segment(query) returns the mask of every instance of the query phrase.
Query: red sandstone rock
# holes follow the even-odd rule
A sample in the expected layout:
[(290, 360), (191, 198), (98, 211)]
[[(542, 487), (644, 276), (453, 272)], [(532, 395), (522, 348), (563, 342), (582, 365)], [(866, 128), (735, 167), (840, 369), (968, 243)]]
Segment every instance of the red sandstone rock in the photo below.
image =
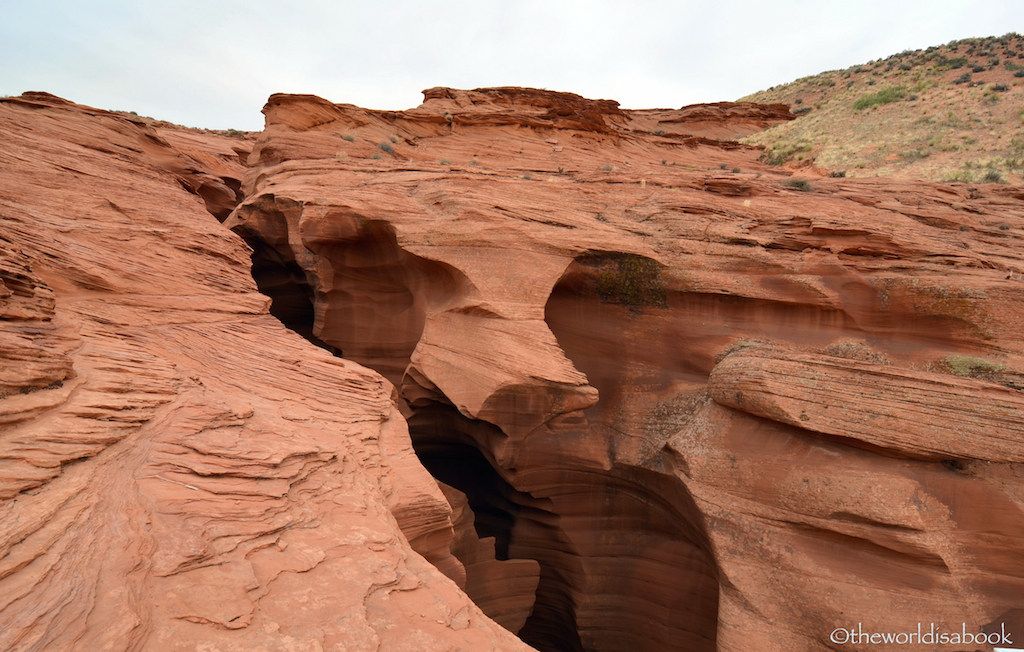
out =
[(1024, 397), (1021, 392), (994, 383), (825, 356), (764, 352), (753, 350), (730, 355), (712, 371), (708, 385), (710, 396), (720, 404), (801, 428), (860, 441), (918, 459), (970, 459), (997, 462), (1024, 462)]
[[(10, 512), (0, 619), (22, 649), (177, 649), (333, 644), (349, 649), (516, 649), (520, 644), (489, 621), (424, 556), (539, 650), (827, 650), (831, 630), (861, 622), (874, 631), (905, 631), (917, 622), (997, 624), (1024, 607), (1024, 497), (1016, 438), (1019, 400), (1013, 390), (921, 371), (952, 353), (987, 358), (1017, 373), (1024, 364), (1020, 243), (1024, 194), (1016, 188), (826, 178), (789, 186), (790, 173), (758, 163), (755, 149), (724, 140), (791, 117), (777, 107), (731, 104), (636, 112), (566, 93), (503, 88), (426, 91), (424, 105), (402, 112), (371, 111), (310, 96), (273, 95), (264, 109), (268, 125), (247, 156), (226, 139), (173, 132), (155, 142), (140, 124), (40, 95), (0, 104), (20, 170), (0, 192), (2, 269), (20, 274), (1, 308), (35, 328), (20, 346), (46, 349), (38, 369), (4, 377), (10, 388), (45, 388), (2, 399)], [(232, 154), (246, 160), (240, 203), (225, 223), (254, 247), (253, 273), (285, 324), (346, 361), (309, 346), (272, 322), (246, 274), (246, 250), (208, 215), (223, 212), (224, 193), (202, 195), (203, 182), (232, 175)], [(940, 434), (871, 426), (867, 415), (913, 402)], [(459, 517), (455, 541), (441, 493), (410, 456), (402, 416), (424, 464), (448, 486)], [(964, 391), (979, 422), (956, 442), (950, 415), (964, 400), (935, 393)], [(823, 356), (851, 339), (889, 366)], [(749, 393), (758, 382), (756, 414), (722, 406), (734, 384)], [(772, 343), (773, 358), (727, 351), (753, 343)], [(111, 547), (128, 552), (112, 560), (96, 551)], [(820, 386), (793, 391), (815, 374)], [(821, 403), (843, 408), (826, 420)]]
[(474, 516), (464, 493), (440, 482), (440, 487), (453, 509), (453, 522), (456, 534), (450, 550), (465, 566), (465, 580), (460, 584), (477, 605), (489, 616), (510, 631), (517, 632), (521, 629), (530, 615), (534, 606), (540, 571), (539, 563), (531, 559), (517, 559), (497, 560), (494, 537), (478, 538), (474, 528)]
[(395, 407), (392, 385), (377, 373), (315, 348), (267, 314), (268, 301), (253, 284), (247, 246), (210, 216), (232, 208), (239, 179), (238, 139), (165, 127), (157, 130), (117, 115), (36, 93), (0, 100), (0, 281), (0, 650), (376, 650), (529, 649), (492, 622), (437, 568), (457, 575), (462, 565), (450, 554), (450, 507), (414, 456), (405, 422)]
[[(1019, 370), (1022, 362), (1019, 234), (1024, 218), (1018, 190), (884, 180), (816, 179), (809, 185), (784, 185), (791, 173), (757, 163), (758, 151), (712, 137), (730, 137), (791, 117), (773, 107), (727, 105), (635, 112), (565, 94), (516, 89), (428, 90), (422, 106), (405, 112), (375, 112), (304, 96), (272, 96), (243, 187), (246, 198), (227, 223), (256, 248), (283, 314), (298, 315), (293, 297), (309, 297), (308, 316), (291, 324), (395, 381), (419, 453), (437, 477), (465, 492), (476, 513), (477, 532), (513, 558), (540, 562), (536, 602), (519, 635), (544, 650), (825, 650), (835, 627), (866, 621), (877, 631), (896, 631), (917, 620), (985, 625), (1020, 607), (1024, 574), (1015, 552), (1024, 534), (1013, 415), (1000, 423), (988, 394), (1012, 407), (1020, 403), (1013, 392), (949, 377), (943, 383), (978, 398), (977, 413), (997, 432), (955, 445), (857, 427), (859, 406), (848, 399), (829, 434), (767, 420), (718, 406), (706, 394), (719, 355), (739, 340), (773, 341), (808, 356), (843, 340), (862, 341), (893, 362), (882, 390), (895, 404), (916, 399), (939, 425), (956, 403), (925, 392), (923, 367), (951, 354), (982, 356)], [(838, 402), (840, 387), (864, 392), (867, 364), (834, 362), (820, 394)], [(731, 356), (711, 383), (747, 382)], [(820, 357), (797, 357), (796, 378), (821, 368)], [(930, 461), (886, 456), (883, 444), (901, 451)], [(946, 456), (977, 461), (939, 464)], [(794, 405), (818, 399), (798, 393)]]

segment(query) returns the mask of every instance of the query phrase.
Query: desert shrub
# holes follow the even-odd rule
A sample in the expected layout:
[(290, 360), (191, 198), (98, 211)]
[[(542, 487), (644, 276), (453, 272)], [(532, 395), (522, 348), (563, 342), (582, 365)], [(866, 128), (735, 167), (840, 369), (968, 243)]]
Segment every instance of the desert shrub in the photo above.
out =
[(853, 108), (859, 111), (874, 106), (878, 106), (898, 101), (902, 99), (906, 94), (906, 89), (902, 86), (897, 86), (884, 89), (876, 93), (859, 98), (854, 104)]
[(900, 158), (909, 161), (917, 161), (926, 158), (930, 155), (930, 151), (925, 148), (918, 148), (916, 149), (903, 151), (899, 153)]
[(397, 144), (399, 141), (399, 137), (393, 134), (389, 136), (389, 141), (390, 139), (391, 143)]
[(949, 355), (942, 359), (936, 366), (938, 370), (958, 376), (975, 378), (1003, 371), (1006, 367), (980, 358), (960, 355)]
[(1024, 70), (1019, 70), (1014, 73), (1014, 77), (1016, 78), (1020, 78), (1024, 77)]
[(664, 281), (661, 276), (661, 265), (656, 261), (639, 255), (627, 254), (602, 264), (603, 271), (598, 275), (597, 289), (598, 295), (603, 301), (621, 304), (637, 312), (644, 307), (667, 308), (667, 293)]
[(522, 179), (527, 180), (532, 180), (533, 177), (532, 176), (530, 173), (526, 173), (522, 175)]
[(1010, 228), (1009, 224), (1004, 223), (1000, 223), (997, 227), (1001, 230), (1009, 230)]
[(375, 160), (379, 160), (383, 158), (381, 154), (379, 153), (373, 153), (371, 156), (371, 158)]
[(1009, 90), (1009, 86), (1005, 84), (997, 84), (993, 86), (992, 90), (998, 92), (1006, 92)]
[(977, 65), (972, 68), (972, 72), (977, 73), (983, 72), (987, 69), (983, 66)]
[(345, 134), (341, 137), (345, 140), (349, 142), (354, 142), (355, 138), (353, 135), (349, 134)]
[(383, 141), (378, 144), (378, 148), (385, 152), (389, 154), (393, 154), (394, 150), (390, 142)]
[(452, 163), (447, 159), (440, 159), (439, 163), (443, 165), (449, 165)]
[(733, 173), (739, 173), (741, 172), (741, 168), (737, 167), (735, 167), (731, 169), (732, 174)]
[(836, 178), (842, 178), (846, 177), (846, 173), (845, 169), (840, 171), (833, 171), (829, 173), (829, 177)]
[(608, 172), (612, 172), (613, 168), (610, 164), (605, 164), (607, 165), (602, 166), (601, 170)]
[(728, 169), (728, 165), (725, 163), (721, 163), (719, 166), (719, 168), (723, 170)]
[(764, 346), (771, 346), (776, 343), (770, 340), (765, 340), (750, 338), (744, 338), (736, 341), (727, 346), (723, 351), (716, 356), (716, 364), (720, 362), (730, 355), (748, 349)]
[(953, 80), (953, 84), (960, 84), (970, 82), (973, 76), (969, 73), (965, 73)]
[(808, 192), (813, 190), (812, 186), (806, 179), (798, 178), (790, 178), (782, 182), (782, 185), (797, 190)]
[(950, 471), (957, 473), (963, 473), (969, 469), (969, 463), (967, 460), (953, 459), (945, 459), (940, 462), (942, 466)]
[(881, 364), (890, 364), (889, 360), (882, 354), (879, 353), (864, 343), (853, 340), (843, 339), (832, 343), (825, 347), (823, 351), (826, 355), (837, 357)]
[(804, 115), (811, 112), (812, 108), (809, 106), (802, 106), (792, 110), (791, 113), (795, 115)]
[(996, 170), (992, 170), (984, 174), (983, 181), (989, 183), (1001, 183), (1003, 180), (1000, 174)]
[(956, 182), (969, 183), (974, 182), (976, 178), (974, 174), (966, 169), (945, 175), (942, 179), (943, 182)]
[(799, 153), (811, 151), (814, 145), (812, 141), (802, 140), (796, 143), (781, 143), (764, 152), (759, 156), (758, 160), (769, 165), (781, 165), (792, 158)]

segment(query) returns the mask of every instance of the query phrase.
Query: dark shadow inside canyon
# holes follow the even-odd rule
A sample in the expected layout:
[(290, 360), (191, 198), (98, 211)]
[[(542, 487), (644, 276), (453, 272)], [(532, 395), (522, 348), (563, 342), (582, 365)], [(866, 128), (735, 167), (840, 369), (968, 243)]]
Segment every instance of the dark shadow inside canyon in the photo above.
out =
[(579, 583), (578, 555), (560, 528), (558, 517), (549, 510), (549, 504), (515, 488), (504, 479), (477, 446), (475, 437), (493, 436), (497, 427), (492, 424), (466, 418), (452, 406), (432, 401), (419, 401), (408, 420), (415, 451), (433, 477), (465, 493), (476, 518), (475, 525), (479, 537), (494, 536), (496, 540), (495, 552), (498, 559), (520, 558), (537, 560), (542, 566), (533, 611), (518, 634), (522, 640), (544, 652), (583, 652), (576, 624), (576, 610), (572, 588)]
[(537, 560), (542, 568), (533, 611), (518, 635), (541, 651), (622, 652), (637, 650), (714, 650), (717, 630), (718, 574), (699, 510), (683, 485), (675, 478), (633, 466), (619, 466), (607, 471), (554, 464), (502, 474), (481, 450), (480, 443), (502, 436), (495, 425), (465, 417), (449, 404), (422, 400), (413, 405), (409, 423), (416, 452), (433, 476), (465, 493), (476, 516), (477, 535), (497, 537), (499, 557)]
[[(609, 469), (593, 469), (540, 450), (539, 463), (523, 469), (497, 468), (488, 446), (507, 437), (497, 425), (464, 416), (434, 387), (415, 387), (414, 375), (405, 373), (414, 349), (422, 335), (427, 314), (451, 308), (475, 290), (455, 268), (408, 253), (399, 246), (393, 228), (384, 223), (363, 222), (357, 232), (339, 240), (306, 243), (320, 276), (310, 275), (311, 260), (296, 261), (286, 240), (273, 240), (274, 246), (249, 232), (247, 240), (253, 248), (253, 273), (262, 291), (274, 299), (272, 311), (284, 324), (318, 345), (374, 369), (402, 388), (413, 445), (428, 472), (467, 495), (478, 537), (494, 537), (497, 559), (535, 559), (541, 568), (532, 611), (517, 635), (542, 652), (709, 651), (715, 650), (718, 600), (718, 572), (698, 509), (678, 479), (624, 463)], [(650, 292), (643, 286), (658, 275), (658, 269), (642, 257), (610, 258), (599, 262), (607, 276), (600, 292), (636, 318), (650, 305), (662, 309), (668, 296), (659, 289)], [(617, 380), (608, 377), (601, 390), (607, 394), (595, 408), (621, 406), (631, 393), (645, 390), (644, 379), (627, 373)], [(270, 228), (280, 228), (285, 212), (300, 208), (274, 199), (249, 209), (261, 211)], [(621, 323), (596, 321), (589, 326), (603, 346), (622, 346)], [(606, 428), (591, 428), (584, 419), (569, 437), (584, 441), (606, 441)], [(665, 373), (693, 380), (701, 378), (701, 367), (685, 360)], [(631, 433), (639, 441), (645, 441), (642, 431)]]
[(314, 334), (315, 313), (312, 290), (306, 282), (304, 274), (297, 264), (285, 261), (279, 253), (259, 239), (251, 238), (246, 240), (253, 250), (252, 255), (252, 274), (261, 293), (271, 298), (270, 312), (288, 328), (300, 335), (315, 345), (329, 351), (336, 356), (343, 356), (344, 352), (339, 348), (323, 341)]

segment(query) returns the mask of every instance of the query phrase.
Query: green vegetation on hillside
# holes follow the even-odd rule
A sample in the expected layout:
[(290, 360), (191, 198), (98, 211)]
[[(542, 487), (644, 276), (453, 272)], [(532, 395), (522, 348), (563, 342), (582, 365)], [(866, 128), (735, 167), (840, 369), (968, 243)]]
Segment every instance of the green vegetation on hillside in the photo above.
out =
[(904, 98), (906, 94), (906, 89), (902, 86), (888, 88), (873, 94), (864, 96), (854, 102), (853, 108), (858, 111), (875, 106), (896, 102)]
[(813, 164), (824, 171), (849, 176), (883, 176), (983, 183), (1024, 183), (1024, 36), (1012, 33), (999, 37), (968, 39), (920, 50), (904, 52), (844, 70), (825, 72), (743, 97), (740, 101), (787, 104), (799, 118), (748, 137), (742, 141), (766, 148), (762, 160), (772, 164), (799, 167)]

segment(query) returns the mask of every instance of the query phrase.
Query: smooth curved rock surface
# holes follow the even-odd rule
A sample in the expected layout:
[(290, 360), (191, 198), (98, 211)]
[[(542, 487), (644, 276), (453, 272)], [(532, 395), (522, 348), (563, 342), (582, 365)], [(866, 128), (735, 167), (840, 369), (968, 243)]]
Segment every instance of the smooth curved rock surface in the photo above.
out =
[(535, 603), (540, 571), (540, 564), (534, 559), (497, 559), (496, 537), (479, 537), (475, 528), (475, 517), (464, 493), (443, 483), (438, 483), (453, 509), (452, 519), (455, 530), (455, 538), (451, 546), (451, 551), (465, 567), (465, 581), (460, 585), (473, 600), (485, 613), (507, 629), (515, 633), (519, 632), (532, 612)]

